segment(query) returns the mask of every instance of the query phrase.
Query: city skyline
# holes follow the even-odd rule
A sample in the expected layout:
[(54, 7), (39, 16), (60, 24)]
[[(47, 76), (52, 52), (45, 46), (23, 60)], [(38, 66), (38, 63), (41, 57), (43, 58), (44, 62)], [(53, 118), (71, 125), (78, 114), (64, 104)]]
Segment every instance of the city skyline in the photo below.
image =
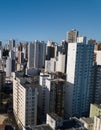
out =
[(13, 38), (19, 41), (23, 40), (24, 41), (43, 40), (47, 41), (48, 40), (52, 40), (57, 42), (61, 42), (61, 40), (65, 40), (67, 31), (72, 29), (76, 29), (80, 31), (82, 35), (87, 36), (89, 40), (89, 38), (96, 39), (97, 41), (101, 41), (100, 35), (101, 31), (100, 23), (101, 19), (100, 15), (101, 7), (100, 9), (101, 4), (101, 0), (90, 0), (86, 1), (76, 0), (49, 0), (50, 1), (42, 0), (29, 0), (31, 1), (25, 0), (14, 0), (16, 1), (10, 0), (1, 0), (0, 3), (0, 14), (1, 18), (0, 23), (0, 29), (1, 31), (0, 36), (0, 40), (5, 41), (9, 40), (9, 39)]

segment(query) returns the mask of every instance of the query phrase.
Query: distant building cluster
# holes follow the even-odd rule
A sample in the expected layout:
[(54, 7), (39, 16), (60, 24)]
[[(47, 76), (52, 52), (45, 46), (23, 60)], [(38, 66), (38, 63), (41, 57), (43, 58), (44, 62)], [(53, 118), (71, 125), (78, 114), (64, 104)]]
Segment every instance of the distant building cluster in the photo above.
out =
[(80, 36), (78, 30), (70, 30), (66, 36), (66, 40), (62, 40), (61, 44), (57, 44), (57, 43), (50, 40), (46, 43), (42, 41), (35, 40), (34, 42), (18, 43), (14, 40), (9, 40), (8, 44), (2, 45), (2, 41), (0, 41), (0, 104), (1, 106), (3, 101), (2, 96), (2, 89), (5, 83), (3, 82), (12, 81), (13, 85), (13, 94), (12, 96), (13, 100), (13, 104), (12, 104), (14, 116), (19, 129), (22, 130), (83, 130), (101, 130), (101, 69), (101, 43), (95, 40), (91, 39), (87, 41), (86, 36)]

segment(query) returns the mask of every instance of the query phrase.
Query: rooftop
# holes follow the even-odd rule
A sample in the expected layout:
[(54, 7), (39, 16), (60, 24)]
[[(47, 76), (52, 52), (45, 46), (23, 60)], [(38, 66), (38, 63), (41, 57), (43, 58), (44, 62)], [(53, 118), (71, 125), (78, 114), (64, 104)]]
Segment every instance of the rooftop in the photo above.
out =
[(50, 116), (55, 120), (61, 120), (63, 119), (56, 114), (54, 113), (48, 113), (49, 117)]
[(89, 124), (95, 123), (94, 122), (93, 118), (87, 118), (83, 117), (79, 119), (82, 120), (86, 123)]
[(41, 125), (39, 125), (33, 128), (32, 130), (52, 130), (52, 129), (49, 125), (45, 124)]
[(91, 104), (93, 105), (100, 109), (101, 109), (101, 104)]
[(28, 88), (29, 87), (33, 87), (31, 86), (36, 87), (37, 87), (39, 82), (39, 77), (37, 76), (26, 76), (28, 75), (25, 76), (24, 77), (22, 72), (16, 72), (16, 79), (19, 83), (20, 82), (21, 85), (23, 85), (23, 87)]
[(55, 78), (51, 79), (53, 78), (48, 78), (48, 80), (53, 81), (58, 81), (63, 82), (66, 81), (60, 78), (54, 79)]

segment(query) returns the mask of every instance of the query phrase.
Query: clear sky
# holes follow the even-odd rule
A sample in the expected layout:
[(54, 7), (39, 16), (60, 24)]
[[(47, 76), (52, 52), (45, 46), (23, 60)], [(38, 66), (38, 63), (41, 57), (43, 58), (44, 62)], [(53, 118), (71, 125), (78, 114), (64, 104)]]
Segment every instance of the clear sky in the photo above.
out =
[(98, 40), (96, 41), (101, 41), (101, 0), (0, 0), (0, 40), (7, 40), (13, 38), (18, 40), (27, 41), (39, 40), (43, 40), (47, 41), (48, 39), (54, 41), (59, 42), (64, 39), (66, 39), (66, 32), (72, 29), (76, 29), (79, 30), (80, 34), (83, 35), (87, 36), (88, 38), (92, 38)]

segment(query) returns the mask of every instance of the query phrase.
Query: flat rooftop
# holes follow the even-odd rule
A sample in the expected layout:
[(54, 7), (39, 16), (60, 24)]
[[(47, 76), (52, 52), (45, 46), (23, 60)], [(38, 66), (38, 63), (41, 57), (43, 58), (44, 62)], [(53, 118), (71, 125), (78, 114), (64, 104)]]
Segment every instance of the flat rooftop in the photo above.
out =
[(41, 125), (39, 125), (33, 128), (32, 130), (52, 130), (52, 129), (49, 125), (45, 124)]
[(62, 118), (56, 114), (54, 113), (49, 113), (47, 114), (55, 120), (62, 120)]
[(101, 109), (101, 104), (91, 104), (93, 105), (100, 109)]
[(54, 79), (55, 78), (51, 79), (53, 78), (47, 78), (47, 80), (54, 81), (64, 82), (66, 80), (64, 80), (60, 78)]
[(18, 71), (17, 73), (16, 71), (16, 79), (19, 83), (20, 82), (21, 85), (26, 88), (29, 87), (33, 87), (31, 86), (36, 87), (37, 87), (39, 82), (39, 77), (37, 76), (26, 76), (28, 75), (23, 76), (23, 72)]
[(85, 123), (90, 124), (94, 123), (94, 119), (93, 118), (89, 118), (81, 117), (83, 118), (79, 118), (85, 122)]

